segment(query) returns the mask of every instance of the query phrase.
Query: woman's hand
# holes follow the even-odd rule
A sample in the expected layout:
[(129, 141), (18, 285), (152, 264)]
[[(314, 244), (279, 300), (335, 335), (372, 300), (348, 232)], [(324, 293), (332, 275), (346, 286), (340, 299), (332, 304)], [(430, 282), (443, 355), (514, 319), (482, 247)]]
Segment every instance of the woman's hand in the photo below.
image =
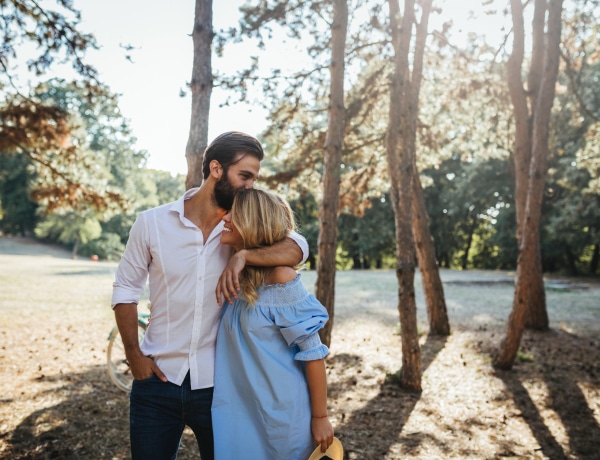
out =
[(327, 416), (322, 418), (311, 418), (311, 429), (314, 440), (316, 444), (320, 444), (321, 448), (321, 452), (325, 452), (332, 443), (334, 436), (334, 430)]
[(241, 250), (232, 255), (225, 269), (220, 276), (215, 293), (216, 295), (218, 305), (222, 306), (224, 297), (226, 302), (231, 304), (238, 296), (238, 291), (240, 290), (239, 279), (240, 274), (246, 265), (246, 250)]

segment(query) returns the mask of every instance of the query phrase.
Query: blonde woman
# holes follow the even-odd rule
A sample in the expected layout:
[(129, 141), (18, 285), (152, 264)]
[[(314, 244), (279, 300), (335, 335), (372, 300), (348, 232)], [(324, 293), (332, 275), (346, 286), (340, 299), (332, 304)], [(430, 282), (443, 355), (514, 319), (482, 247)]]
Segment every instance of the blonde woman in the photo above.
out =
[[(305, 460), (310, 456), (316, 444), (320, 444), (323, 453), (332, 444), (334, 432), (327, 414), (327, 388), (324, 359), (329, 351), (320, 341), (318, 333), (328, 319), (327, 311), (305, 288), (298, 273), (292, 267), (255, 267), (247, 266), (241, 274), (239, 298), (232, 304), (225, 304), (217, 339), (215, 386), (212, 410), (216, 460), (240, 459), (275, 460)], [(238, 251), (268, 246), (285, 239), (294, 228), (293, 214), (287, 202), (273, 193), (252, 189), (237, 193), (230, 213), (225, 216), (221, 242)]]

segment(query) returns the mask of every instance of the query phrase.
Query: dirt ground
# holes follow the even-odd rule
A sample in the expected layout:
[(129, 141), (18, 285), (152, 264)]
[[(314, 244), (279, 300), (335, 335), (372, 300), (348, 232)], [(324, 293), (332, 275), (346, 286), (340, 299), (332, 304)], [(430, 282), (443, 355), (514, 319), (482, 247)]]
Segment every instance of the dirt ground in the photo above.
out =
[[(328, 370), (330, 415), (337, 435), (344, 445), (346, 459), (600, 459), (600, 285), (590, 280), (547, 280), (547, 298), (551, 327), (550, 332), (526, 332), (517, 363), (512, 371), (494, 371), (490, 359), (502, 339), (512, 302), (512, 273), (472, 271), (468, 272), (442, 271), (452, 332), (448, 338), (429, 337), (420, 286), (417, 278), (423, 392), (415, 395), (398, 389), (395, 378), (401, 363), (395, 278), (391, 271), (338, 272), (336, 286), (336, 310)], [(124, 459), (128, 458), (128, 394), (117, 389), (106, 377), (105, 357), (108, 333), (115, 324), (109, 306), (114, 264), (70, 259), (69, 253), (24, 239), (0, 237), (0, 459)], [(186, 430), (178, 459), (200, 458), (192, 434)], [(302, 275), (308, 287), (313, 288), (315, 273), (308, 271)]]

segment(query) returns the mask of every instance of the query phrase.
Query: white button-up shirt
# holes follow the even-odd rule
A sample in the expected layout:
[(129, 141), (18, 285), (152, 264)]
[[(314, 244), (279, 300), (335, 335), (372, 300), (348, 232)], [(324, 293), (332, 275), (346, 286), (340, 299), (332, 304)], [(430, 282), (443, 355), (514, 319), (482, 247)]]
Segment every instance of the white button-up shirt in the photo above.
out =
[[(217, 303), (215, 293), (217, 282), (231, 255), (231, 247), (219, 243), (224, 222), (219, 222), (205, 242), (201, 230), (184, 216), (184, 201), (197, 193), (198, 189), (187, 190), (181, 200), (141, 212), (131, 229), (126, 248), (118, 267), (113, 285), (112, 306), (122, 303), (137, 303), (148, 279), (151, 310), (150, 323), (141, 346), (142, 353), (152, 357), (170, 382), (180, 386), (189, 370), (192, 389), (208, 388), (214, 385), (215, 344), (221, 310)], [(291, 235), (301, 248), (306, 260), (308, 249), (305, 239), (298, 234)]]

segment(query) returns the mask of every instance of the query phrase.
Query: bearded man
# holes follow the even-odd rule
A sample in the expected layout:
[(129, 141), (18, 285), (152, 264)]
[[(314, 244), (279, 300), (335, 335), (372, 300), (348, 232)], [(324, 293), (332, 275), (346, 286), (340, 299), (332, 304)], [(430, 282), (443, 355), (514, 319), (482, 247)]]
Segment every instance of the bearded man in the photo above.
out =
[[(237, 190), (252, 188), (258, 176), (264, 152), (257, 139), (244, 133), (227, 132), (214, 139), (203, 154), (203, 185), (188, 191), (177, 201), (142, 212), (132, 227), (126, 248), (118, 267), (113, 285), (112, 306), (134, 379), (130, 397), (130, 435), (132, 459), (155, 460), (175, 459), (184, 427), (189, 426), (196, 436), (202, 460), (213, 460), (213, 440), (211, 414), (216, 336), (223, 298), (229, 302), (236, 297), (239, 289), (238, 275), (246, 264), (258, 266), (295, 266), (307, 259), (308, 247), (304, 238), (295, 233), (284, 242), (265, 248), (239, 251), (232, 256), (229, 247), (219, 243), (223, 227), (222, 218), (230, 209)], [(150, 322), (142, 343), (138, 342), (137, 305), (148, 280), (151, 307)]]

